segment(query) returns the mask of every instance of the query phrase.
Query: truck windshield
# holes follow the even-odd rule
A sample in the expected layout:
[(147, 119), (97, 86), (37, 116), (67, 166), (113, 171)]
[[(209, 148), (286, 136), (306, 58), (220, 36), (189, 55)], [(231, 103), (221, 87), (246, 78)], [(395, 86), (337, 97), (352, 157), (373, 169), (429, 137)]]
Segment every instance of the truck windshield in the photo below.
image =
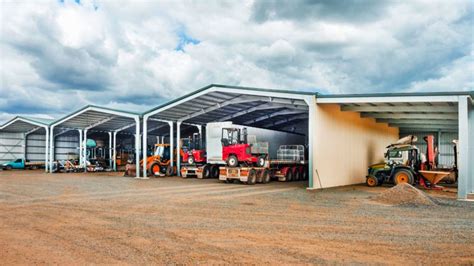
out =
[(21, 163), (22, 161), (22, 159), (18, 159), (13, 162), (17, 163)]

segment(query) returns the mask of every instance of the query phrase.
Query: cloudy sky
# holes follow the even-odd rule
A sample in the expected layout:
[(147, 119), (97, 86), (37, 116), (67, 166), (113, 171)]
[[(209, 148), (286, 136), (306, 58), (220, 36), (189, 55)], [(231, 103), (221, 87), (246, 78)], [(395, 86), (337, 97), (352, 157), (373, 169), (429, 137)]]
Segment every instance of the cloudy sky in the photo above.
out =
[(57, 117), (89, 103), (138, 111), (143, 111), (171, 99), (212, 83), (296, 90), (309, 90), (331, 93), (442, 91), (474, 90), (473, 72), (474, 68), (474, 6), (471, 0), (382, 1), (376, 0), (333, 0), (199, 1), (52, 1), (0, 0), (0, 123), (18, 114), (45, 117)]

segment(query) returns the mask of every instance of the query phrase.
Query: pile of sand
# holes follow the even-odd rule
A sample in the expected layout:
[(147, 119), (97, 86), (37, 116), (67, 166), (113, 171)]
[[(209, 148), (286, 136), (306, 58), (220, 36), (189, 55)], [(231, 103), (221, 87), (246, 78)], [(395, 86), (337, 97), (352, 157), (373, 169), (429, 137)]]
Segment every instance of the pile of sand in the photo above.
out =
[(402, 183), (395, 186), (383, 192), (377, 196), (375, 196), (372, 200), (379, 203), (391, 205), (419, 206), (432, 206), (437, 204), (424, 193), (411, 185), (406, 183)]

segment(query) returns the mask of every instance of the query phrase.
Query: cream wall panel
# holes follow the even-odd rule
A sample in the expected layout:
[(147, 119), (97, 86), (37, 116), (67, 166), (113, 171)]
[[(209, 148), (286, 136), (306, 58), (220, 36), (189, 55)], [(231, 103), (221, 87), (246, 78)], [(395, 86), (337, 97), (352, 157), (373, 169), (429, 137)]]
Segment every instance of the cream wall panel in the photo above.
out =
[[(355, 112), (344, 112), (340, 111), (340, 106), (336, 104), (320, 104), (316, 106), (315, 133), (313, 136), (314, 146), (313, 151), (315, 171), (319, 172), (322, 188), (341, 186), (365, 182), (365, 177), (367, 173), (367, 169), (370, 164), (376, 163), (382, 161), (386, 146), (397, 140), (399, 135), (398, 128), (391, 128), (386, 124), (378, 123), (372, 118), (361, 118), (359, 113)], [(314, 173), (313, 188), (319, 188), (318, 175)]]

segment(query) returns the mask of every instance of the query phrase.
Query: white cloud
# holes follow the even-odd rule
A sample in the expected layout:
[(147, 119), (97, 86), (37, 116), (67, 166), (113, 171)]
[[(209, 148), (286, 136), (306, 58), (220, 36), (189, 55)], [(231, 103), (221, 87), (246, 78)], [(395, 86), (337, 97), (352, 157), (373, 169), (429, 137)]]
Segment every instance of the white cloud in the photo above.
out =
[(291, 89), (312, 88), (334, 93), (441, 90), (473, 90), (472, 68), (473, 12), (470, 1), (427, 1), (423, 0), (400, 2), (365, 0), (363, 7), (356, 1), (348, 1), (346, 5), (323, 2), (310, 4), (303, 0), (293, 2), (263, 1), (254, 4), (251, 0), (242, 2), (224, 1), (195, 2), (183, 1), (140, 2), (112, 1), (82, 1), (78, 4), (71, 0), (64, 2), (0, 2), (0, 13), (0, 96), (0, 120), (15, 114), (55, 115), (67, 113), (88, 103), (142, 111), (175, 97), (212, 83)]

